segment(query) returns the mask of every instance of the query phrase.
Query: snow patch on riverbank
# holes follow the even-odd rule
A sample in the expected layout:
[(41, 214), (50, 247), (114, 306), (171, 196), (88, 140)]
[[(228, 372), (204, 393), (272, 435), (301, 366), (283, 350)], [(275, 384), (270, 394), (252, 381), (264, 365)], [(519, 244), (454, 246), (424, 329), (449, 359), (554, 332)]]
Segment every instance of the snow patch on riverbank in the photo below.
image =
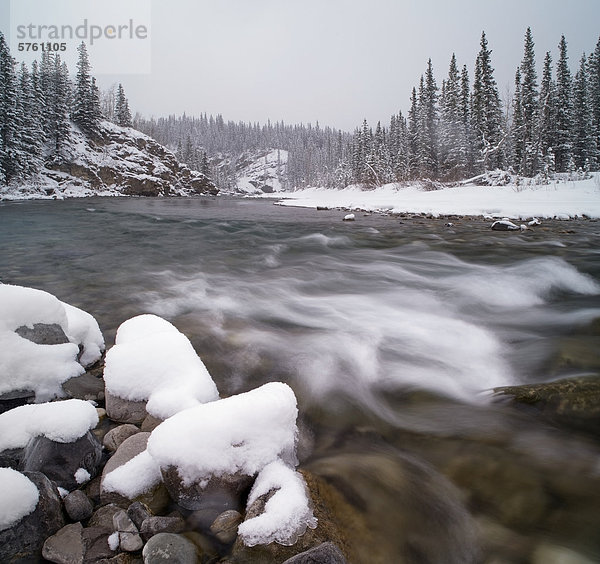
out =
[(309, 188), (288, 194), (276, 203), (286, 206), (337, 208), (357, 211), (399, 213), (423, 213), (435, 216), (452, 215), (491, 216), (495, 218), (507, 217), (517, 219), (534, 217), (567, 219), (581, 217), (600, 218), (600, 173), (595, 173), (587, 180), (552, 182), (546, 185), (517, 185), (495, 186), (463, 185), (435, 190), (425, 190), (421, 185), (403, 186), (396, 183), (386, 185), (370, 190), (364, 190), (355, 185), (339, 190), (320, 188)]

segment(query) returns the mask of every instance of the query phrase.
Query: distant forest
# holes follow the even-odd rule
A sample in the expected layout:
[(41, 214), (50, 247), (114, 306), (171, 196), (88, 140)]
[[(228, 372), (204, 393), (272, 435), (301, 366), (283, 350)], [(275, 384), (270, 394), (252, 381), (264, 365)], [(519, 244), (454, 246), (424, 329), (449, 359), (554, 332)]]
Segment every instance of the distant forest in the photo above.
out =
[(431, 59), (410, 97), (410, 108), (407, 115), (393, 115), (386, 126), (379, 122), (374, 128), (365, 121), (351, 134), (318, 125), (257, 124), (225, 122), (222, 116), (172, 116), (156, 119), (135, 118), (134, 126), (177, 151), (178, 158), (198, 169), (206, 153), (213, 164), (213, 175), (219, 185), (234, 183), (236, 157), (247, 151), (272, 148), (289, 150), (288, 172), (290, 188), (314, 185), (340, 187), (355, 183), (373, 186), (387, 183), (420, 180), (456, 182), (496, 168), (543, 181), (557, 172), (594, 171), (600, 167), (600, 39), (590, 56), (582, 56), (574, 73), (570, 70), (566, 39), (560, 38), (556, 63), (549, 52), (544, 55), (542, 75), (538, 77), (532, 31), (528, 28), (525, 35), (523, 59), (516, 68), (512, 100), (502, 100), (494, 76), (491, 53), (486, 36), (482, 34), (472, 78), (466, 65), (461, 68), (452, 54), (446, 78), (440, 82), (435, 78)]
[(100, 121), (104, 118), (124, 126), (133, 126), (174, 150), (179, 159), (193, 168), (210, 174), (221, 189), (234, 187), (237, 164), (266, 149), (288, 150), (287, 189), (308, 186), (342, 187), (353, 183), (370, 186), (418, 180), (456, 182), (496, 169), (543, 181), (557, 173), (597, 171), (600, 167), (600, 38), (593, 52), (580, 58), (575, 72), (571, 71), (565, 37), (560, 39), (555, 63), (550, 52), (544, 55), (541, 78), (537, 74), (533, 35), (527, 28), (522, 60), (516, 68), (512, 100), (501, 100), (486, 36), (483, 32), (472, 78), (466, 65), (460, 67), (452, 54), (447, 75), (439, 85), (430, 59), (417, 87), (412, 89), (408, 114), (393, 114), (388, 124), (377, 123), (374, 128), (364, 120), (352, 134), (317, 124), (288, 125), (282, 122), (262, 124), (225, 121), (222, 116), (174, 116), (147, 119), (137, 114), (133, 120), (122, 85), (101, 93), (92, 74), (84, 42), (80, 45), (76, 76), (71, 79), (67, 66), (56, 53), (43, 52), (40, 62), (18, 66), (0, 32), (0, 183), (21, 183), (52, 160), (68, 159), (70, 122), (91, 138), (97, 135)]

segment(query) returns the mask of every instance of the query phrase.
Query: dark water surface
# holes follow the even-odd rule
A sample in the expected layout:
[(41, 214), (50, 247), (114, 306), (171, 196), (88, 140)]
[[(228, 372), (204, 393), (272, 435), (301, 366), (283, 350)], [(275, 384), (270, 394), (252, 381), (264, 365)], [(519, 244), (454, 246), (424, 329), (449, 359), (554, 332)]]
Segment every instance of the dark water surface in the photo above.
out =
[(357, 215), (356, 222), (342, 222), (343, 212), (291, 209), (258, 200), (218, 199), (94, 199), (48, 202), (0, 203), (0, 281), (43, 289), (95, 315), (110, 347), (119, 323), (139, 313), (152, 312), (167, 318), (189, 337), (224, 395), (245, 391), (272, 379), (286, 381), (296, 390), (302, 415), (304, 465), (337, 486), (358, 513), (359, 562), (544, 562), (550, 553), (572, 550), (600, 562), (600, 449), (595, 438), (551, 426), (534, 416), (492, 401), (490, 391), (494, 386), (538, 382), (600, 371), (598, 330), (592, 325), (600, 316), (600, 223), (595, 221), (545, 222), (526, 233), (493, 233), (483, 219), (428, 219)]

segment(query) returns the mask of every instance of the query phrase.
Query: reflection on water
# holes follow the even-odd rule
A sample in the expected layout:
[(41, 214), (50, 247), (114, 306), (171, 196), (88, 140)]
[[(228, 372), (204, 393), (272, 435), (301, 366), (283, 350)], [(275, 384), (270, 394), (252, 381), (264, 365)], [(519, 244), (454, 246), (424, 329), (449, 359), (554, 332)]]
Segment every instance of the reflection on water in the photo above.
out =
[(600, 316), (600, 231), (594, 221), (548, 222), (528, 233), (494, 233), (483, 220), (454, 220), (451, 229), (443, 221), (359, 215), (354, 223), (342, 222), (343, 212), (296, 210), (248, 200), (102, 200), (82, 201), (0, 204), (0, 281), (42, 288), (94, 314), (110, 344), (119, 323), (136, 314), (150, 312), (165, 316), (190, 337), (224, 395), (246, 390), (271, 379), (288, 381), (298, 395), (304, 424), (305, 465), (335, 485), (357, 507), (370, 534), (360, 542), (360, 561), (385, 562), (536, 562), (538, 551), (557, 544), (600, 559), (600, 452), (596, 441), (571, 435), (502, 404), (490, 403), (491, 387), (547, 380), (577, 373), (599, 373), (598, 333), (590, 328)]

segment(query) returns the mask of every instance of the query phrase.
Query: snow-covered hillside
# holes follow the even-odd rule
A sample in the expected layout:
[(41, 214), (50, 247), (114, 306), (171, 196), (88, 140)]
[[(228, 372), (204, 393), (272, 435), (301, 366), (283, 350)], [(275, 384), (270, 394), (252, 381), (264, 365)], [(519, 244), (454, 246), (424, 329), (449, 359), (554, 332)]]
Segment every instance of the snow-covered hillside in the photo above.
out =
[(234, 181), (227, 191), (234, 193), (248, 195), (259, 195), (285, 191), (289, 183), (287, 173), (288, 151), (281, 149), (269, 149), (257, 151), (246, 151), (235, 160), (225, 159), (215, 163), (217, 167), (228, 167), (233, 173)]
[(124, 128), (104, 120), (100, 125), (99, 135), (93, 140), (85, 136), (71, 123), (70, 140), (60, 158), (48, 159), (41, 170), (27, 182), (0, 187), (0, 199), (56, 198), (101, 195), (129, 195), (152, 196), (187, 195), (219, 192), (211, 180), (199, 172), (190, 170), (186, 165), (179, 163), (173, 153), (148, 136), (132, 128)]
[(533, 185), (513, 184), (498, 186), (482, 185), (476, 182), (433, 190), (418, 183), (407, 186), (389, 184), (370, 190), (362, 190), (359, 186), (353, 185), (341, 190), (310, 188), (286, 194), (280, 205), (307, 207), (341, 208), (350, 210), (371, 211), (394, 213), (420, 213), (434, 215), (464, 215), (521, 218), (537, 217), (567, 219), (577, 217), (600, 218), (600, 173), (593, 173), (590, 178), (582, 180), (559, 179), (546, 184)]

